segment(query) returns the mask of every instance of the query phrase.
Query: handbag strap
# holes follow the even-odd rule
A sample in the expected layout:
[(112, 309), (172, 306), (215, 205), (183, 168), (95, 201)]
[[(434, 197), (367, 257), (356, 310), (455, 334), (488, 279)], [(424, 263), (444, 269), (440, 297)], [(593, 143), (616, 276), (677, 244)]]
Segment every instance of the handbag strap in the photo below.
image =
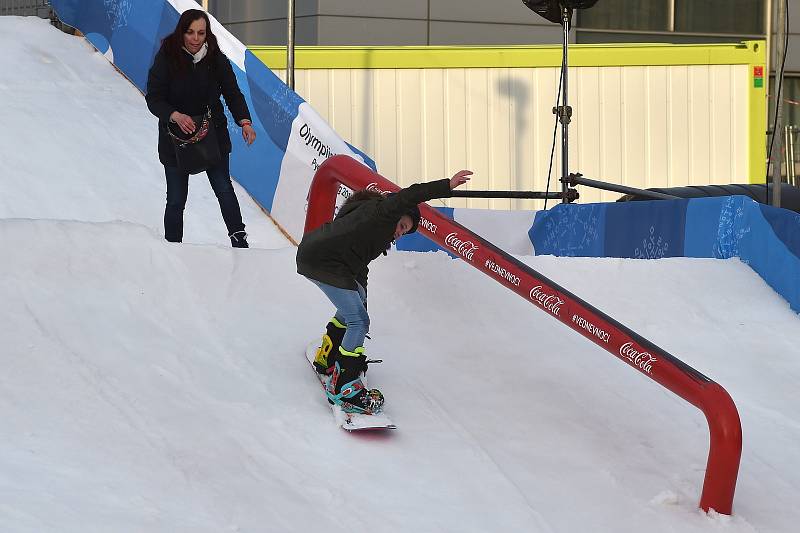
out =
[(207, 106), (207, 110), (203, 117), (200, 127), (197, 128), (192, 136), (184, 139), (174, 134), (169, 126), (167, 128), (167, 133), (182, 147), (190, 144), (194, 144), (202, 140), (207, 135), (211, 120), (211, 110), (210, 106)]

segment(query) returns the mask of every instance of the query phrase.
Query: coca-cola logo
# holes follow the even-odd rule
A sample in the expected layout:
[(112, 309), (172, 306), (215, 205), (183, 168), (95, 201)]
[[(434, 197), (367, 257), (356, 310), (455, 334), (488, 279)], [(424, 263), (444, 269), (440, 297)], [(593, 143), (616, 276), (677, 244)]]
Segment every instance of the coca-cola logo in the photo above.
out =
[(437, 233), (437, 225), (431, 222), (425, 218), (421, 217), (419, 222), (419, 226), (423, 227), (423, 228), (432, 233), (435, 234)]
[(556, 294), (550, 294), (542, 290), (542, 286), (538, 285), (531, 289), (529, 296), (532, 301), (542, 307), (558, 318), (562, 305), (566, 302)]
[(599, 339), (604, 341), (604, 342), (608, 343), (610, 339), (610, 334), (595, 325), (584, 318), (576, 314), (573, 314), (572, 321), (573, 322)]
[(471, 261), (472, 261), (475, 252), (478, 248), (477, 245), (470, 240), (463, 240), (459, 238), (457, 233), (454, 232), (447, 235), (445, 239), (445, 245), (449, 247), (462, 256)]
[(649, 374), (652, 370), (652, 366), (657, 360), (657, 358), (648, 352), (639, 351), (634, 348), (632, 342), (627, 342), (621, 346), (619, 352), (622, 357), (627, 360), (633, 365), (639, 368)]
[(505, 280), (518, 287), (520, 284), (520, 278), (512, 272), (501, 266), (497, 264), (491, 259), (487, 259), (485, 263), (485, 267), (490, 271), (496, 273), (500, 278)]
[(389, 191), (383, 190), (379, 188), (376, 182), (372, 182), (365, 187), (366, 190), (368, 190), (380, 193), (380, 194), (385, 195), (389, 194), (392, 191)]

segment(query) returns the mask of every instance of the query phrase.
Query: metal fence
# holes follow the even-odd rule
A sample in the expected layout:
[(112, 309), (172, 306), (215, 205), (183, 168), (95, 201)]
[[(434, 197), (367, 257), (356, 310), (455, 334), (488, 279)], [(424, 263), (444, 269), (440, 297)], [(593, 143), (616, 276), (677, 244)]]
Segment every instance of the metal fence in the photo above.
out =
[(38, 16), (44, 18), (52, 18), (53, 14), (49, 1), (45, 0), (0, 0), (0, 16), (6, 15), (27, 16)]

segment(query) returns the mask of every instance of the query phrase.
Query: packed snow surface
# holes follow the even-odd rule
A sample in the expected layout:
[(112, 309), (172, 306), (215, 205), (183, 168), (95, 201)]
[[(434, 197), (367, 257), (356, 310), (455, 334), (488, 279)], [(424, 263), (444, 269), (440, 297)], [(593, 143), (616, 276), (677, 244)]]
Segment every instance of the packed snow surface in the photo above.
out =
[(794, 532), (800, 522), (800, 322), (787, 303), (742, 262), (695, 259), (638, 260), (525, 257), (521, 260), (721, 384), (736, 402), (742, 421), (744, 445), (732, 517), (698, 510), (708, 450), (708, 426), (701, 412), (471, 267), (442, 253), (419, 254), (394, 251), (373, 263), (368, 291), (372, 330), (366, 353), (385, 362), (370, 370), (370, 383), (383, 389), (397, 431), (351, 435), (337, 427), (302, 351), (321, 332), (333, 309), (317, 288), (294, 272), (295, 249), (238, 185), (252, 249), (230, 249), (214, 194), (202, 174), (191, 179), (184, 245), (163, 242), (161, 224), (165, 196), (163, 170), (156, 156), (156, 120), (147, 112), (142, 95), (82, 39), (62, 34), (40, 20), (0, 16), (0, 95), (2, 99), (0, 198), (0, 420), (0, 531), (17, 533), (334, 532), (708, 532)]

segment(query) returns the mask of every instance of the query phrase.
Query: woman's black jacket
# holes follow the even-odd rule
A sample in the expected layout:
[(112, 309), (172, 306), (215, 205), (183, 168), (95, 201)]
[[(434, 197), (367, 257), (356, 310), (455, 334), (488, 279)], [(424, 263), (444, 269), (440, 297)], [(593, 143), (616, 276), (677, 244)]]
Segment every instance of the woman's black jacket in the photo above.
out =
[(204, 114), (210, 104), (221, 154), (231, 153), (231, 143), (220, 95), (224, 96), (227, 105), (237, 124), (244, 119), (251, 119), (245, 99), (238, 86), (229, 59), (220, 51), (208, 55), (195, 64), (191, 55), (184, 50), (180, 51), (184, 69), (180, 72), (175, 72), (165, 52), (161, 50), (157, 54), (148, 75), (146, 99), (148, 110), (159, 119), (159, 131), (158, 146), (159, 160), (166, 166), (177, 166), (174, 147), (166, 131), (170, 115), (175, 111), (192, 116)]
[(366, 288), (369, 263), (390, 247), (398, 220), (419, 203), (435, 198), (451, 197), (449, 178), (426, 183), (412, 185), (391, 196), (345, 202), (333, 221), (325, 224), (304, 236), (298, 248), (296, 259), (298, 273), (307, 277), (336, 287), (355, 290), (357, 282)]

